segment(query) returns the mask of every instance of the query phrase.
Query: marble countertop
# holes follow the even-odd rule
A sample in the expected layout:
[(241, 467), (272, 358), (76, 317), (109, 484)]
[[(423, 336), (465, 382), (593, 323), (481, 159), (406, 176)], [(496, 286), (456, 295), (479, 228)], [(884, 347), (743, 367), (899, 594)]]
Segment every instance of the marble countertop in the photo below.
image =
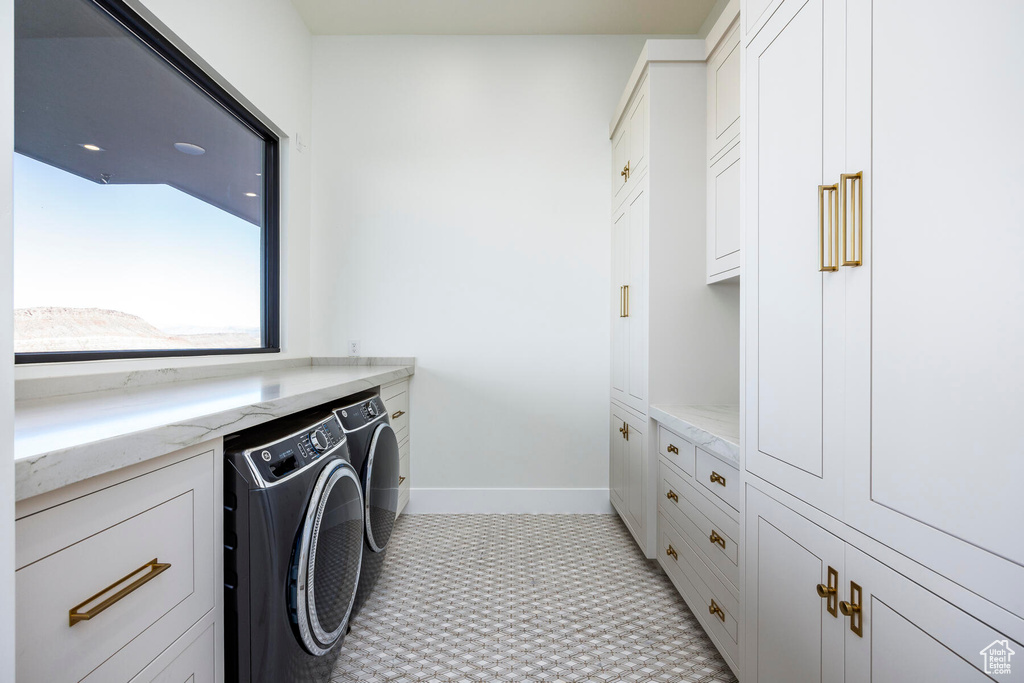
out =
[(740, 468), (740, 438), (739, 405), (650, 405), (650, 417), (710, 453)]
[(413, 375), (415, 365), (341, 365), (319, 364), (315, 361), (304, 366), (265, 368), (227, 376), (169, 382), (75, 394), (18, 400), (15, 409), (15, 480), (17, 501), (159, 456), (367, 389)]

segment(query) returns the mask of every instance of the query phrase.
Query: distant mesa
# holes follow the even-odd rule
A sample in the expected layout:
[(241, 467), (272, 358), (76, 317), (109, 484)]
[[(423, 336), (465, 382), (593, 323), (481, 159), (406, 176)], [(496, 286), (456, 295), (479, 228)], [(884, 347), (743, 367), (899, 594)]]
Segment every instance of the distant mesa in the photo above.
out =
[(163, 331), (135, 315), (113, 310), (93, 308), (49, 307), (35, 307), (14, 310), (14, 345), (16, 353), (122, 350), (257, 348), (262, 344), (257, 334), (236, 331), (193, 334), (174, 334)]

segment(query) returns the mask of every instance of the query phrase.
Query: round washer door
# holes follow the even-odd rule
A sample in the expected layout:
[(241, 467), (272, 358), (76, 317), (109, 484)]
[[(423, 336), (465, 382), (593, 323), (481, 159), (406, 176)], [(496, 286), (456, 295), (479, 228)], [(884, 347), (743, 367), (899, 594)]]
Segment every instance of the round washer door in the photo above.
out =
[(328, 464), (321, 473), (314, 488), (298, 543), (299, 550), (293, 574), (296, 582), (294, 610), (300, 640), (307, 651), (316, 656), (326, 654), (344, 634), (356, 594), (362, 562), (363, 497), (358, 475), (349, 463), (339, 459)]
[(364, 480), (366, 535), (369, 546), (375, 552), (380, 552), (387, 547), (395, 522), (398, 504), (399, 448), (397, 438), (390, 424), (382, 423), (376, 429), (372, 438), (365, 465)]

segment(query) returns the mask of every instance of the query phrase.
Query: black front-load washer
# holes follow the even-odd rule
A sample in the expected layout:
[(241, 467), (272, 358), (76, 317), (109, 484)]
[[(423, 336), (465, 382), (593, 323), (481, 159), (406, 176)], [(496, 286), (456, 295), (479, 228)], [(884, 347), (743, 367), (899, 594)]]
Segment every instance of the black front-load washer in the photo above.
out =
[(345, 636), (359, 581), (363, 543), (363, 496), (358, 474), (349, 461), (345, 435), (335, 415), (321, 411), (315, 414), (304, 413), (240, 432), (225, 439), (225, 667), (228, 681), (243, 683), (317, 683), (328, 681)]
[(364, 497), (365, 541), (362, 568), (358, 590), (352, 612), (353, 617), (359, 611), (371, 593), (381, 572), (397, 514), (400, 458), (397, 437), (390, 424), (388, 415), (378, 391), (373, 390), (349, 397), (343, 406), (335, 410), (347, 438), (352, 464), (360, 475)]

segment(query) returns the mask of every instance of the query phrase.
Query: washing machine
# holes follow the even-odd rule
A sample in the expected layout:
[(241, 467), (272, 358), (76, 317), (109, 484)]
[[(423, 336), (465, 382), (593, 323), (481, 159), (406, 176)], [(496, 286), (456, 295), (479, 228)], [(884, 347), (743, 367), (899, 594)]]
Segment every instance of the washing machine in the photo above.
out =
[(352, 614), (358, 613), (370, 595), (380, 575), (397, 515), (400, 458), (398, 441), (378, 390), (371, 390), (351, 397), (335, 411), (347, 439), (352, 465), (359, 474), (364, 497), (364, 522), (365, 526), (362, 569)]
[(359, 474), (350, 462), (345, 433), (333, 412), (321, 411), (317, 414), (305, 413), (240, 432), (225, 439), (224, 518), (225, 567), (225, 671), (230, 683), (319, 683), (328, 681), (345, 637), (359, 582), (364, 542), (364, 502)]

